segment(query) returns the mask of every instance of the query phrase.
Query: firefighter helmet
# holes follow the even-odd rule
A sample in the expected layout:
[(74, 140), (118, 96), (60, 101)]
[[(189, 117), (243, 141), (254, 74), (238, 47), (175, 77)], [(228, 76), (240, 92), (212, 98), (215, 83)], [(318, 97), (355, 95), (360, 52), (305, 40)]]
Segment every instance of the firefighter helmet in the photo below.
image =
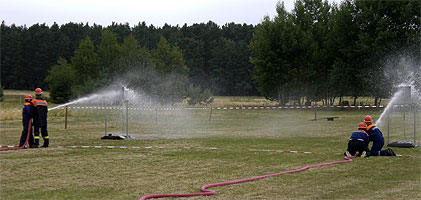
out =
[(361, 122), (358, 127), (358, 129), (366, 129), (367, 126), (366, 125), (364, 122)]
[(26, 95), (24, 99), (27, 100), (31, 100), (32, 98), (32, 96), (30, 95)]
[(35, 90), (35, 94), (39, 95), (42, 94), (42, 89), (40, 88), (36, 88)]
[(371, 116), (369, 115), (368, 115), (364, 118), (364, 122), (367, 122), (365, 123), (370, 122), (370, 124), (373, 120)]

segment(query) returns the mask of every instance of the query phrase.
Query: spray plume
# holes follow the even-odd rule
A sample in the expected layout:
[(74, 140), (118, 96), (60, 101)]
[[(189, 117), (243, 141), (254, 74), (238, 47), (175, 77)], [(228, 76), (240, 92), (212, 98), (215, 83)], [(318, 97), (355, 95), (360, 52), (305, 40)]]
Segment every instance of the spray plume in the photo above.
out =
[(386, 108), (382, 113), (376, 122), (377, 127), (383, 125), (383, 118), (386, 113), (390, 112), (394, 105), (399, 104), (404, 97), (405, 87), (411, 87), (411, 101), (414, 103), (420, 103), (421, 99), (421, 65), (412, 59), (411, 56), (405, 55), (397, 55), (399, 56), (394, 56), (385, 63), (385, 74), (392, 83), (397, 90), (393, 95)]
[(100, 103), (104, 100), (112, 101), (121, 98), (122, 94), (121, 90), (122, 89), (118, 90), (114, 88), (114, 89), (103, 90), (99, 92), (82, 97), (67, 103), (56, 106), (47, 110), (50, 110), (48, 111), (58, 109), (69, 105), (81, 103), (88, 103), (86, 102), (93, 103)]

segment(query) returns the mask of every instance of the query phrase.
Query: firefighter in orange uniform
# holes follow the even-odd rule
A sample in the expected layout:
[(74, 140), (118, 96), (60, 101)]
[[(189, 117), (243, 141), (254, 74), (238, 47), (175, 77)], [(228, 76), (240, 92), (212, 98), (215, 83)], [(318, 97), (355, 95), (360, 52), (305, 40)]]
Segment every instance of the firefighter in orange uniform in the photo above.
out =
[(382, 148), (384, 144), (384, 138), (382, 133), (379, 128), (375, 126), (376, 125), (372, 123), (373, 121), (372, 116), (368, 115), (364, 118), (364, 122), (365, 122), (367, 126), (366, 130), (369, 136), (370, 141), (374, 142), (373, 143), (370, 152), (367, 152), (369, 156), (396, 156), (395, 152), (392, 149), (388, 148), (386, 150), (382, 150)]
[(34, 106), (33, 121), (34, 125), (34, 146), (36, 149), (39, 145), (40, 135), (40, 128), (41, 130), (41, 134), (43, 138), (44, 142), (43, 146), (41, 147), (47, 148), (49, 145), (49, 137), (47, 129), (47, 121), (48, 105), (47, 101), (42, 98), (42, 92), (41, 88), (36, 88), (35, 91), (36, 98), (32, 100), (32, 102)]

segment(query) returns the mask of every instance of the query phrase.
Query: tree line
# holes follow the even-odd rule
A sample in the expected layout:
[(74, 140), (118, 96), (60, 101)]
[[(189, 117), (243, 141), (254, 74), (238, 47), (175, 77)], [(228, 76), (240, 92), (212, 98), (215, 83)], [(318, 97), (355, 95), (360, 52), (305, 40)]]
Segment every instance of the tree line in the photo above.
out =
[[(375, 104), (380, 103), (381, 98), (389, 97), (394, 85), (393, 75), (385, 73), (386, 63), (396, 63), (396, 55), (404, 55), (413, 60), (415, 64), (415, 77), (421, 78), (420, 69), (420, 1), (364, 1), (346, 0), (337, 5), (333, 5), (321, 0), (297, 0), (291, 12), (286, 11), (282, 3), (276, 5), (277, 15), (273, 18), (265, 16), (260, 24), (255, 25), (229, 23), (220, 26), (212, 22), (178, 26), (165, 25), (159, 28), (142, 22), (132, 27), (128, 24), (114, 23), (106, 27), (97, 24), (71, 23), (60, 25), (35, 24), (29, 27), (1, 24), (1, 85), (6, 89), (32, 89), (37, 87), (48, 88), (53, 94), (55, 101), (62, 102), (93, 91), (112, 82), (122, 81), (168, 103), (190, 96), (208, 97), (212, 94), (217, 95), (245, 96), (262, 95), (269, 99), (276, 100), (282, 105), (288, 103), (304, 104), (313, 101), (322, 101), (326, 104), (333, 103), (335, 99), (350, 96), (354, 97), (354, 102), (360, 96), (370, 96), (375, 98)], [(207, 101), (190, 99), (192, 103)]]
[[(162, 27), (147, 26), (145, 22), (140, 23), (131, 28), (128, 24), (120, 24), (114, 23), (107, 27), (78, 23), (69, 23), (61, 25), (54, 24), (50, 27), (44, 24), (35, 24), (28, 28), (24, 26), (7, 25), (3, 21), (1, 27), (1, 66), (1, 82), (3, 87), (7, 89), (31, 89), (35, 87), (51, 88), (52, 81), (45, 81), (49, 71), (57, 62), (60, 66), (64, 61), (71, 62), (76, 55), (81, 43), (87, 38), (91, 41), (94, 49), (100, 51), (100, 45), (103, 41), (103, 32), (111, 32), (118, 43), (122, 44), (127, 37), (132, 36), (141, 50), (151, 51), (157, 48), (162, 37), (171, 45), (175, 47), (181, 52), (184, 65), (188, 67), (187, 73), (188, 81), (194, 88), (198, 87), (202, 90), (209, 89), (216, 95), (258, 95), (256, 84), (253, 79), (253, 65), (249, 62), (250, 52), (247, 46), (252, 36), (254, 29), (254, 25), (228, 23), (221, 27), (210, 20), (208, 23), (178, 26), (171, 26), (166, 24)], [(107, 60), (98, 59), (91, 64), (105, 68), (111, 67), (107, 72), (103, 71), (107, 76), (122, 71), (116, 67), (117, 63), (112, 63), (112, 58), (118, 57), (117, 50), (108, 55)], [(91, 79), (96, 82), (96, 76), (104, 77), (104, 74), (97, 74), (93, 73)], [(85, 90), (68, 91), (82, 94)], [(107, 81), (101, 80), (103, 85)], [(115, 66), (103, 66), (112, 64)]]
[[(319, 0), (301, 0), (296, 2), (292, 12), (287, 12), (283, 4), (278, 2), (277, 9), (277, 16), (272, 19), (265, 17), (262, 23), (257, 26), (256, 31), (250, 45), (253, 55), (251, 61), (256, 66), (256, 78), (260, 92), (266, 97), (276, 100), (282, 104), (292, 101), (299, 105), (308, 104), (312, 101), (321, 101), (325, 104), (332, 104), (337, 97), (341, 104), (343, 96), (350, 96), (354, 98), (354, 106), (358, 97), (365, 96), (374, 97), (374, 104), (379, 104), (382, 98), (390, 97), (395, 85), (399, 83), (393, 71), (387, 68), (397, 68), (401, 71), (409, 70), (418, 90), (421, 89), (421, 69), (420, 58), (421, 54), (420, 15), (421, 8), (420, 1), (355, 1), (351, 0), (343, 1), (338, 7)], [(411, 66), (404, 69), (399, 59), (406, 59), (411, 60)]]

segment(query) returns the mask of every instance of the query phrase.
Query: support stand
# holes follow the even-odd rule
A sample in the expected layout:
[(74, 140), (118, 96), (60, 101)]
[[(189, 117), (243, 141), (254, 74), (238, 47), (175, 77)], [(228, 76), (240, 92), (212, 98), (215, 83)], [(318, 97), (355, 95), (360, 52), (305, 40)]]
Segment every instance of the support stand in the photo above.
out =
[[(416, 104), (411, 104), (410, 106), (409, 104), (409, 109), (414, 111), (413, 114), (414, 115), (413, 119), (414, 129), (413, 127), (414, 132), (413, 141), (396, 141), (389, 143), (390, 139), (390, 133), (389, 135), (390, 129), (390, 112), (389, 110), (388, 117), (388, 122), (387, 129), (388, 127), (387, 138), (387, 146), (389, 147), (408, 148), (414, 148), (419, 146), (416, 143), (416, 131), (417, 117), (416, 119), (417, 112), (417, 108)], [(403, 127), (404, 134), (405, 136), (406, 127), (406, 123), (405, 112), (406, 106), (404, 105), (400, 105), (404, 110), (403, 109), (404, 128)], [(393, 111), (393, 106), (392, 109)]]

